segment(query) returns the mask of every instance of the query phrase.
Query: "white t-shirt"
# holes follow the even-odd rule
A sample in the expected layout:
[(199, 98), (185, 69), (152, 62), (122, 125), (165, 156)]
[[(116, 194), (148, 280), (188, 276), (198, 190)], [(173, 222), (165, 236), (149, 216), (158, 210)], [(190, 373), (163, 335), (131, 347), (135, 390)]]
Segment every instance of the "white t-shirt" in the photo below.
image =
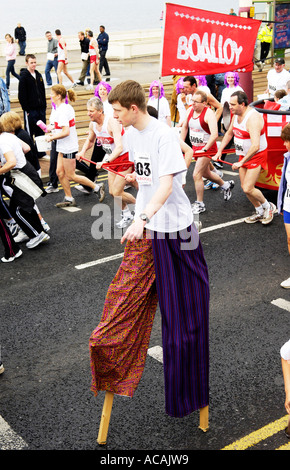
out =
[(185, 120), (187, 111), (183, 102), (182, 101), (181, 96), (182, 95), (178, 94), (177, 99), (177, 107), (179, 114), (180, 119), (179, 120), (180, 125)]
[(111, 104), (110, 104), (108, 100), (106, 100), (103, 102), (103, 106), (104, 114), (105, 116), (110, 115), (108, 116), (113, 116), (113, 108)]
[(70, 104), (62, 103), (59, 107), (58, 106), (53, 114), (55, 129), (55, 135), (63, 127), (69, 127), (70, 132), (68, 136), (60, 139), (56, 139), (56, 150), (61, 153), (66, 154), (78, 152), (79, 148), (78, 142), (78, 138), (75, 125), (75, 113), (73, 108)]
[(279, 104), (281, 104), (281, 108), (279, 109), (286, 111), (288, 111), (290, 108), (290, 94), (288, 94), (279, 100), (278, 101)]
[[(147, 104), (150, 106), (153, 106), (157, 111), (158, 109), (158, 119), (162, 122), (167, 123), (166, 118), (171, 116), (169, 104), (166, 98), (162, 96), (159, 100), (153, 97), (153, 96), (151, 97), (150, 97)], [(158, 100), (159, 102), (159, 110), (158, 107)]]
[(137, 217), (142, 213), (156, 191), (159, 187), (160, 182), (159, 177), (173, 174), (173, 191), (164, 204), (145, 227), (156, 232), (170, 233), (185, 229), (192, 224), (193, 219), (190, 202), (182, 187), (182, 177), (187, 168), (181, 150), (179, 140), (173, 129), (152, 117), (147, 127), (143, 130), (139, 131), (131, 126), (127, 131), (127, 138), (129, 149), (130, 160), (134, 162), (139, 188), (136, 199), (135, 213)]
[(245, 91), (238, 85), (234, 87), (228, 87), (223, 89), (221, 97), (221, 103), (223, 106), (225, 102), (227, 102), (229, 103), (230, 98), (233, 93), (237, 91)]
[(274, 97), (275, 92), (280, 89), (285, 89), (286, 91), (286, 84), (290, 79), (290, 73), (283, 69), (281, 73), (277, 73), (275, 69), (270, 69), (267, 75), (269, 94)]
[(16, 159), (16, 164), (14, 168), (19, 169), (25, 166), (27, 162), (20, 143), (18, 138), (13, 134), (7, 133), (5, 132), (0, 135), (0, 159), (3, 166), (6, 162), (4, 154), (10, 151), (12, 151)]

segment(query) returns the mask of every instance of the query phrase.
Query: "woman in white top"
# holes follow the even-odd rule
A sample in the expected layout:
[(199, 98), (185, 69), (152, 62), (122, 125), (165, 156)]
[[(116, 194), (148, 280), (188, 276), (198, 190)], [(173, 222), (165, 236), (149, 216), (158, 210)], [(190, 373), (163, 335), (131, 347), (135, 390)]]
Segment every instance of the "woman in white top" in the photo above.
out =
[(184, 84), (182, 76), (177, 82), (176, 85), (177, 103), (177, 107), (179, 114), (179, 121), (177, 125), (177, 127), (182, 127), (183, 122), (186, 117), (187, 109), (185, 108), (186, 102), (186, 96), (184, 92)]
[(239, 84), (239, 76), (237, 72), (227, 72), (224, 78), (224, 82), (226, 86), (227, 87), (223, 89), (221, 97), (221, 104), (224, 106), (225, 102), (229, 102), (230, 96), (236, 91), (244, 91), (242, 87)]
[(164, 86), (160, 81), (156, 80), (151, 83), (149, 91), (149, 99), (147, 105), (152, 106), (158, 111), (158, 120), (167, 124), (171, 127), (171, 117), (169, 103), (165, 97)]
[(104, 114), (107, 115), (113, 116), (113, 110), (112, 106), (109, 102), (108, 100), (108, 96), (112, 88), (110, 84), (108, 82), (102, 81), (96, 86), (96, 88), (94, 94), (94, 95), (102, 101), (103, 105)]
[(63, 85), (54, 85), (51, 90), (51, 97), (53, 102), (56, 106), (54, 113), (54, 130), (45, 138), (49, 142), (56, 140), (56, 151), (58, 152), (57, 171), (57, 175), (65, 193), (65, 197), (63, 201), (56, 204), (56, 207), (61, 207), (76, 206), (76, 202), (72, 196), (70, 184), (70, 180), (92, 188), (94, 192), (99, 193), (99, 197), (100, 203), (104, 198), (104, 184), (99, 185), (90, 180), (86, 176), (76, 174), (76, 154), (79, 150), (78, 139), (75, 123), (75, 113), (73, 108), (70, 104), (66, 102), (67, 94), (70, 101), (74, 102), (76, 98), (75, 92), (71, 89), (67, 91)]

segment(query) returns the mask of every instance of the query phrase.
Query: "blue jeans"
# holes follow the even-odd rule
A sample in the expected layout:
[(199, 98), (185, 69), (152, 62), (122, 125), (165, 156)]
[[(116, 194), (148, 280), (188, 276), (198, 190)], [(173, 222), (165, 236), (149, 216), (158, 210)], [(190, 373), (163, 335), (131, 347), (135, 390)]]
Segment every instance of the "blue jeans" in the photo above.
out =
[(10, 73), (19, 80), (20, 78), (20, 76), (16, 73), (14, 68), (15, 60), (9, 60), (7, 61), (6, 76), (6, 88), (9, 89), (10, 83)]
[(52, 85), (52, 80), (50, 72), (53, 67), (55, 69), (55, 73), (57, 71), (58, 63), (57, 57), (55, 57), (53, 61), (49, 60), (47, 61), (45, 69), (45, 74), (47, 85), (50, 86)]
[(26, 43), (26, 41), (19, 41), (21, 40), (18, 41), (20, 49), (19, 54), (21, 55), (25, 55)]

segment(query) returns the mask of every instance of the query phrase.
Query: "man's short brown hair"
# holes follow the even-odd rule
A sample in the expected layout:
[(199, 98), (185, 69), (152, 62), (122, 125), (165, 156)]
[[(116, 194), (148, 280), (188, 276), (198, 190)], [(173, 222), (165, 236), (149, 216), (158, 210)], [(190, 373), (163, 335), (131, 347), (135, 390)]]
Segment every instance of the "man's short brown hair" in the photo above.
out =
[(290, 124), (287, 124), (282, 130), (281, 135), (281, 139), (286, 142), (290, 142)]
[(146, 112), (147, 107), (146, 106), (146, 99), (145, 92), (142, 86), (138, 82), (131, 80), (127, 80), (117, 85), (111, 90), (109, 94), (108, 99), (111, 104), (115, 102), (119, 102), (121, 106), (125, 108), (130, 109), (131, 105), (136, 105), (141, 111)]

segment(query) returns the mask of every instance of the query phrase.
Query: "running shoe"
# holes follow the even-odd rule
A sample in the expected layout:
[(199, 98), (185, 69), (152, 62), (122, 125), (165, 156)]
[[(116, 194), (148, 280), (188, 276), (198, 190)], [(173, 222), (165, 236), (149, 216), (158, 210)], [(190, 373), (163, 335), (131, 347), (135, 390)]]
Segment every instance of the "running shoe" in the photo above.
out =
[(223, 178), (223, 172), (219, 170), (216, 169), (216, 174), (221, 178)]
[(280, 284), (281, 287), (288, 289), (290, 289), (290, 278), (287, 279)]
[(58, 187), (54, 187), (52, 184), (48, 184), (47, 188), (45, 189), (46, 193), (55, 193), (59, 192), (59, 188)]
[(76, 203), (75, 200), (74, 198), (72, 201), (70, 201), (66, 199), (65, 199), (61, 202), (56, 204), (55, 206), (59, 208), (68, 207), (74, 207), (78, 205)]
[(219, 169), (223, 168), (223, 164), (219, 162), (215, 161), (212, 162), (215, 167), (215, 168)]
[(29, 240), (30, 241), (26, 243), (26, 247), (30, 249), (33, 248), (34, 248), (40, 244), (41, 243), (49, 240), (50, 238), (50, 236), (44, 232), (41, 232), (39, 235)]
[(81, 192), (85, 193), (86, 194), (91, 194), (91, 191), (87, 190), (84, 186), (80, 185), (76, 185), (75, 188), (76, 189)]
[(104, 183), (101, 183), (96, 185), (97, 189), (95, 187), (94, 191), (97, 195), (98, 193), (99, 201), (100, 202), (102, 202), (104, 200), (105, 196), (105, 187)]
[(250, 216), (244, 219), (244, 223), (245, 222), (249, 224), (253, 224), (260, 221), (261, 222), (263, 218), (263, 215), (260, 215), (257, 211)]
[(28, 241), (29, 239), (29, 238), (22, 229), (21, 228), (16, 236), (15, 238), (14, 236), (14, 241), (17, 243), (22, 243), (20, 242)]
[(205, 209), (205, 204), (203, 202), (195, 201), (191, 208), (193, 214), (198, 214), (204, 212), (205, 212), (206, 208)]
[(86, 89), (87, 90), (93, 90), (94, 89), (93, 84), (92, 86), (91, 84), (87, 86)]
[(130, 216), (123, 216), (121, 220), (122, 221), (120, 221), (116, 223), (116, 227), (121, 228), (125, 228), (130, 225), (133, 219), (133, 215), (131, 213)]
[(5, 370), (2, 362), (0, 362), (0, 376), (4, 371)]
[(204, 186), (204, 190), (207, 190), (212, 188), (213, 182), (207, 179), (206, 181), (205, 179)]
[(1, 262), (6, 263), (12, 262), (13, 261), (18, 258), (23, 254), (21, 250), (19, 250), (14, 256), (7, 258), (3, 257), (1, 258)]
[(216, 183), (212, 183), (212, 189), (215, 190), (219, 189), (221, 187)]
[(224, 200), (226, 201), (230, 200), (232, 195), (231, 190), (233, 189), (235, 184), (233, 180), (230, 180), (229, 183), (229, 187), (227, 189), (223, 189), (224, 196)]
[(262, 224), (269, 224), (273, 219), (274, 215), (276, 211), (276, 205), (270, 202), (269, 204), (269, 208), (264, 211), (264, 213), (263, 217), (261, 221)]

